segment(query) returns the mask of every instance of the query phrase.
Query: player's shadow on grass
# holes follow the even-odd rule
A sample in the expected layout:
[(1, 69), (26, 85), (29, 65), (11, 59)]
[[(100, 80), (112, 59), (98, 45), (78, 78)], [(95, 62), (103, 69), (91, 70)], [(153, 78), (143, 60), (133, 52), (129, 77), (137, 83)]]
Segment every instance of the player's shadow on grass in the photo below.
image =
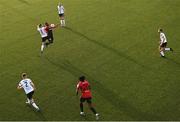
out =
[[(143, 120), (163, 120), (163, 118), (157, 116), (150, 113), (146, 113), (141, 111), (137, 109), (132, 104), (132, 103), (126, 101), (119, 97), (118, 98), (119, 94), (114, 92), (110, 89), (103, 85), (102, 81), (98, 81), (84, 72), (78, 68), (76, 67), (68, 61), (67, 60), (55, 62), (50, 58), (46, 57), (43, 57), (51, 64), (55, 66), (53, 67), (57, 67), (66, 71), (73, 75), (73, 76), (78, 78), (79, 76), (84, 75), (87, 77), (87, 78), (91, 83), (93, 87), (98, 93), (101, 96), (112, 105), (119, 111), (121, 111), (125, 113), (129, 116), (134, 120), (138, 121)], [(76, 81), (75, 82), (76, 84)], [(120, 120), (120, 117), (119, 118)]]
[(17, 0), (20, 2), (27, 5), (30, 5), (28, 1), (26, 0)]
[(41, 110), (40, 111), (36, 111), (31, 105), (27, 105), (28, 108), (32, 111), (33, 111), (36, 116), (38, 116), (38, 118), (42, 121), (46, 121), (46, 118)]
[(129, 61), (134, 63), (144, 68), (146, 67), (142, 64), (138, 62), (129, 56), (119, 51), (118, 51), (115, 49), (111, 47), (99, 42), (99, 41), (92, 39), (85, 35), (77, 31), (72, 29), (73, 28), (68, 27), (64, 27), (65, 29), (77, 35), (82, 37), (88, 41), (89, 41), (99, 46), (104, 48), (117, 55), (124, 58)]
[(174, 64), (178, 66), (179, 67), (180, 67), (180, 63), (170, 58), (166, 57), (165, 59)]

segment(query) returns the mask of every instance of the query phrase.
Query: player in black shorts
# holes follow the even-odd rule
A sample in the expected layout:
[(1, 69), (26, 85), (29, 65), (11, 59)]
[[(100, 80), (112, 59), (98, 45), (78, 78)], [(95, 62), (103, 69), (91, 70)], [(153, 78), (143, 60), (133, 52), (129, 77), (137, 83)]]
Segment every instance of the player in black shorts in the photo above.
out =
[(59, 25), (50, 24), (47, 22), (45, 22), (45, 25), (46, 31), (48, 35), (47, 38), (48, 36), (48, 40), (50, 44), (53, 43), (54, 39), (53, 33), (53, 29), (57, 27)]
[(60, 23), (63, 28), (65, 25), (65, 13), (64, 15), (65, 10), (63, 5), (61, 4), (63, 3), (59, 3), (58, 8), (58, 12), (60, 20)]

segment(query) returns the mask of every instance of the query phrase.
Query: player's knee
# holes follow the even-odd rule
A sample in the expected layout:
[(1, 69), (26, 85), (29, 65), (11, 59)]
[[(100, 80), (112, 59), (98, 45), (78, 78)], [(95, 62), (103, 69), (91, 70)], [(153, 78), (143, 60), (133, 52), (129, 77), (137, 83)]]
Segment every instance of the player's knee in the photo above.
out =
[(80, 106), (83, 106), (83, 104), (84, 103), (80, 102)]
[(32, 100), (31, 98), (30, 103), (33, 104), (34, 102), (33, 98)]
[(88, 103), (89, 108), (92, 108), (92, 104), (90, 103)]
[(42, 45), (45, 45), (45, 42), (42, 42)]

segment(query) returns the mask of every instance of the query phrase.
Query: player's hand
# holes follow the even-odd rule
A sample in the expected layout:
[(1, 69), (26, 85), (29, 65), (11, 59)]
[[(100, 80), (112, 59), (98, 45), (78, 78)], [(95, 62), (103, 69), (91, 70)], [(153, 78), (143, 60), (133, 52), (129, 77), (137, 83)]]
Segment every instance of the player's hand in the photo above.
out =
[(17, 87), (18, 91), (19, 90), (23, 88), (20, 86)]

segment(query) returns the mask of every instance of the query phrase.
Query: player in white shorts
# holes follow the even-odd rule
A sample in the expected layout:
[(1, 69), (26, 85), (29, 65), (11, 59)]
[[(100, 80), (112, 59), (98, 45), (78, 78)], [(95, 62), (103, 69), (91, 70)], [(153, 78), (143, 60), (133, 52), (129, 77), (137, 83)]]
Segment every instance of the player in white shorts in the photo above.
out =
[(27, 78), (27, 74), (26, 73), (22, 73), (22, 79), (19, 83), (17, 87), (18, 90), (23, 89), (24, 89), (26, 96), (27, 94), (27, 99), (26, 103), (29, 104), (31, 104), (37, 111), (41, 110), (39, 108), (35, 103), (33, 99), (34, 89), (35, 91), (35, 86), (33, 82), (32, 83), (31, 79)]
[(41, 36), (42, 40), (41, 50), (41, 54), (42, 54), (44, 49), (49, 43), (49, 41), (47, 44), (46, 40), (48, 40), (48, 35), (46, 31), (46, 27), (42, 26), (42, 24), (39, 24), (37, 27), (37, 29), (39, 32)]
[(58, 9), (58, 13), (60, 18), (60, 22), (61, 26), (65, 26), (65, 16), (64, 18), (65, 15), (64, 14), (65, 10), (63, 5), (60, 3), (59, 2)]
[(166, 47), (167, 45), (167, 39), (164, 32), (163, 33), (163, 29), (158, 29), (158, 31), (160, 34), (160, 42), (159, 49), (161, 57), (165, 57), (164, 51), (173, 51), (173, 49), (172, 48), (168, 48)]

